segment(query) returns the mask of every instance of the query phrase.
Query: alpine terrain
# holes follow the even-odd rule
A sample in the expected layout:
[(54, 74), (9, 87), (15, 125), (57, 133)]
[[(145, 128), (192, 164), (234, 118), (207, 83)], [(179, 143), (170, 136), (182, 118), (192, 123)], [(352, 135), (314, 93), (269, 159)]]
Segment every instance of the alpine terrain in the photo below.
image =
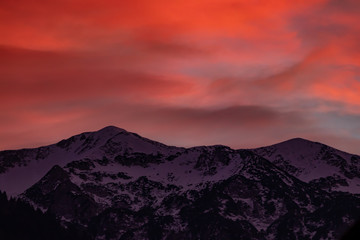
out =
[(360, 157), (337, 150), (328, 146), (303, 139), (294, 139), (270, 146), (256, 149), (232, 149), (222, 145), (185, 148), (170, 146), (150, 140), (116, 127), (110, 126), (95, 132), (88, 132), (77, 135), (52, 145), (31, 149), (4, 151), (0, 152), (0, 189), (9, 195), (42, 211), (54, 215), (64, 229), (76, 227), (86, 232), (88, 239), (250, 239), (339, 239), (360, 217)]

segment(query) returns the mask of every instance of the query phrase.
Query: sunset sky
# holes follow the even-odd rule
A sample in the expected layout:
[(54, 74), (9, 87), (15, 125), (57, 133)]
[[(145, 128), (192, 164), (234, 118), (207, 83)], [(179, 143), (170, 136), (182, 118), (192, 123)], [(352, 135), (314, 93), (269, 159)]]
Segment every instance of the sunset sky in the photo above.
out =
[(325, 143), (348, 152), (360, 154), (360, 0), (133, 0), (129, 1), (109, 0), (0, 0), (0, 150), (46, 145), (85, 131), (94, 131), (111, 124), (167, 144), (181, 146), (221, 144), (237, 148), (249, 148), (272, 144), (295, 137), (300, 137)]

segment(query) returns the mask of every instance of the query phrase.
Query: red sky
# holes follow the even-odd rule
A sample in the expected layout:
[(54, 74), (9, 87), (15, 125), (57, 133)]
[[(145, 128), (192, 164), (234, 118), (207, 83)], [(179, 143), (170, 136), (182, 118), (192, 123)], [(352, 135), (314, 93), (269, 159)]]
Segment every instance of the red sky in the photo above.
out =
[(295, 137), (300, 137), (322, 142), (349, 152), (360, 153), (360, 1), (356, 0), (236, 0), (199, 0), (195, 1), (177, 0), (135, 0), (129, 1), (101, 0), (16, 0), (1, 0), (0, 8), (0, 149), (12, 149), (26, 147), (34, 147), (55, 142), (81, 132), (96, 130), (108, 125), (114, 125), (167, 144), (182, 146), (222, 144), (237, 148), (255, 147), (274, 143)]

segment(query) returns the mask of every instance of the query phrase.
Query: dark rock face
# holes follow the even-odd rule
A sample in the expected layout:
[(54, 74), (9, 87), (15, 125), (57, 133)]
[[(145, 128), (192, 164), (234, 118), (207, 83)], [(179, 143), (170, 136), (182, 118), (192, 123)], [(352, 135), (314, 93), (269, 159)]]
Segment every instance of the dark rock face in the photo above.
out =
[(309, 183), (309, 184), (319, 188), (322, 189), (330, 191), (335, 188), (339, 186), (348, 186), (348, 183), (345, 178), (342, 178), (338, 175), (332, 175), (334, 176), (329, 176), (324, 178), (322, 177), (318, 179), (311, 180)]
[(26, 198), (35, 203), (41, 208), (49, 210), (50, 212), (62, 217), (72, 220), (77, 223), (86, 223), (88, 219), (96, 215), (99, 207), (92, 198), (82, 192), (80, 188), (70, 181), (69, 174), (60, 167), (56, 165), (36, 184), (27, 190), (24, 194)]
[(147, 154), (136, 152), (135, 153), (120, 155), (116, 156), (114, 160), (120, 164), (124, 166), (132, 166), (136, 165), (144, 167), (148, 167), (149, 164), (156, 163), (160, 164), (158, 163), (164, 162), (163, 157), (163, 155), (159, 153), (157, 155), (151, 154)]
[[(123, 173), (119, 173), (121, 179), (125, 178), (127, 182), (116, 185), (117, 189), (124, 193), (119, 194), (106, 185), (102, 186), (100, 181), (89, 181), (78, 186), (71, 181), (70, 173), (58, 166), (53, 167), (46, 176), (23, 194), (25, 198), (59, 216), (65, 218), (69, 221), (83, 224), (88, 227), (89, 231), (95, 238), (116, 239), (298, 239), (337, 239), (360, 214), (360, 199), (350, 194), (341, 193), (333, 194), (323, 191), (315, 183), (308, 184), (301, 181), (280, 169), (267, 160), (249, 152), (241, 152), (246, 156), (247, 162), (239, 168), (237, 173), (223, 180), (205, 184), (201, 187), (193, 189), (185, 190), (180, 186), (151, 180), (144, 176), (133, 180)], [(67, 166), (92, 173), (93, 168), (79, 160)], [(111, 203), (107, 205), (95, 201), (93, 197), (106, 199)], [(104, 178), (109, 177), (108, 174), (97, 172)], [(202, 154), (195, 164), (202, 160)], [(223, 165), (223, 161), (217, 164)], [(119, 179), (114, 175), (115, 180)]]
[[(225, 146), (194, 147), (189, 149), (170, 147), (112, 127), (108, 127), (95, 133), (84, 133), (59, 143), (52, 148), (20, 152), (0, 153), (9, 160), (0, 162), (4, 168), (12, 168), (37, 156), (46, 160), (52, 151), (63, 151), (73, 158), (61, 166), (56, 165), (44, 176), (21, 195), (22, 199), (57, 216), (64, 223), (74, 223), (83, 226), (93, 239), (255, 239), (339, 239), (354, 222), (360, 218), (360, 195), (338, 190), (342, 187), (356, 186), (360, 164), (360, 157), (347, 154), (323, 145), (300, 139), (291, 140), (280, 146), (273, 146), (252, 150), (234, 150)], [(320, 170), (327, 169), (334, 171), (316, 178), (317, 164)], [(307, 177), (308, 181), (300, 179)], [(9, 161), (13, 156), (15, 160)]]
[(39, 147), (41, 148), (33, 149), (11, 150), (5, 151), (1, 151), (0, 154), (0, 174), (5, 172), (9, 169), (19, 166), (27, 166), (30, 161), (44, 159), (49, 155), (50, 151), (49, 147)]
[(211, 149), (201, 149), (201, 153), (197, 160), (195, 165), (195, 169), (198, 169), (203, 171), (205, 175), (213, 175), (217, 173), (217, 167), (220, 165), (228, 165), (231, 159), (231, 152), (232, 152), (230, 148), (221, 146), (216, 146)]

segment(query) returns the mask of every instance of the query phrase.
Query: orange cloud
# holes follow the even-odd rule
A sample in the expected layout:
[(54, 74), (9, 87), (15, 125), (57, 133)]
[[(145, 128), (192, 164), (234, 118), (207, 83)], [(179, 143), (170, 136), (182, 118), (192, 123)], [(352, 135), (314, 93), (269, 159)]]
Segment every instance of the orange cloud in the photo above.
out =
[(22, 0), (15, 2), (6, 0), (1, 3), (0, 31), (8, 33), (2, 37), (0, 44), (42, 49), (53, 49), (90, 46), (94, 43), (100, 43), (105, 44), (111, 42), (115, 43), (137, 32), (149, 32), (150, 37), (159, 36), (163, 38), (170, 38), (192, 34), (207, 36), (211, 35), (226, 36), (240, 36), (244, 38), (257, 39), (265, 37), (270, 38), (276, 38), (287, 33), (287, 17), (318, 5), (325, 1), (294, 1), (290, 2), (282, 0), (272, 1), (236, 1), (232, 0), (190, 1), (173, 1), (157, 0), (153, 1), (137, 0), (129, 2), (108, 0), (104, 1), (82, 0), (76, 2), (67, 0), (45, 1), (38, 0), (30, 2)]
[[(2, 0), (0, 4), (0, 75), (0, 139), (17, 139), (21, 131), (12, 136), (6, 129), (19, 129), (28, 136), (23, 143), (30, 142), (31, 133), (45, 134), (42, 139), (55, 139), (60, 132), (54, 130), (51, 136), (40, 128), (58, 129), (71, 135), (72, 131), (94, 129), (110, 124), (145, 133), (158, 134), (165, 141), (170, 132), (184, 133), (179, 139), (179, 143), (194, 139), (199, 142), (213, 143), (218, 135), (226, 143), (251, 141), (255, 143), (266, 134), (270, 136), (264, 143), (291, 137), (313, 137), (312, 133), (339, 139), (353, 139), (353, 135), (344, 136), (329, 127), (325, 133), (322, 125), (323, 121), (334, 122), (329, 112), (338, 111), (344, 114), (360, 114), (359, 98), (360, 52), (359, 1), (353, 0), (274, 1), (256, 0), (201, 0), (197, 1), (163, 0), (105, 1), (89, 0), (18, 1)], [(240, 132), (256, 136), (251, 140)], [(215, 128), (217, 133), (210, 134), (208, 130)], [(327, 116), (320, 119), (319, 115)]]
[(104, 98), (115, 99), (130, 99), (133, 101), (155, 100), (160, 101), (165, 98), (166, 100), (191, 93), (194, 85), (191, 79), (176, 75), (152, 74), (144, 72), (135, 72), (120, 68), (108, 68), (94, 56), (68, 53), (58, 53), (8, 48), (4, 48), (0, 50), (2, 54), (0, 58), (2, 77), (2, 81), (0, 81), (0, 100), (7, 104), (13, 105), (17, 102), (19, 103), (24, 102), (25, 104), (52, 101), (72, 101), (82, 99), (89, 99), (93, 98), (98, 99)]

